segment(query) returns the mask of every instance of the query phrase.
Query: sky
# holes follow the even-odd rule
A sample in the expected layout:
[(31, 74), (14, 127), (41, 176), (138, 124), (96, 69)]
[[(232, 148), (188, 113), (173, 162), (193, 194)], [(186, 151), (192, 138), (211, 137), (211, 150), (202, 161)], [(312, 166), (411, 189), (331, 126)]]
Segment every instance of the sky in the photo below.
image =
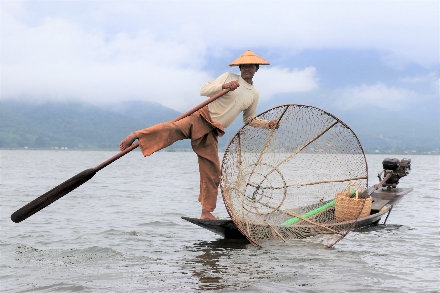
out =
[(145, 1), (13, 1), (1, 0), (1, 99), (19, 99), (33, 101), (62, 100), (77, 100), (97, 104), (136, 100), (157, 102), (182, 113), (203, 101), (199, 94), (200, 86), (227, 71), (239, 73), (238, 68), (227, 65), (249, 49), (270, 62), (271, 66), (262, 66), (253, 79), (260, 94), (260, 103), (265, 106), (289, 102), (311, 104), (321, 107), (335, 107), (351, 111), (371, 106), (398, 111), (409, 111), (418, 108), (439, 114), (439, 68), (440, 10), (439, 1), (386, 1), (331, 1), (276, 1), (157, 0)]

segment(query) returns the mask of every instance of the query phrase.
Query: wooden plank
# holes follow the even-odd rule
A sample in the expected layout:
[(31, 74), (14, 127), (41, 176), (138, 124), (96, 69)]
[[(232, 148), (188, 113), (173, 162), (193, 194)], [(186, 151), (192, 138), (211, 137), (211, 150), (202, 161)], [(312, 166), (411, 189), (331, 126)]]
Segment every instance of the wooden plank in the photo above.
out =
[(385, 206), (391, 200), (385, 199), (374, 199), (374, 201), (372, 203), (371, 210), (376, 212), (381, 210), (381, 208)]

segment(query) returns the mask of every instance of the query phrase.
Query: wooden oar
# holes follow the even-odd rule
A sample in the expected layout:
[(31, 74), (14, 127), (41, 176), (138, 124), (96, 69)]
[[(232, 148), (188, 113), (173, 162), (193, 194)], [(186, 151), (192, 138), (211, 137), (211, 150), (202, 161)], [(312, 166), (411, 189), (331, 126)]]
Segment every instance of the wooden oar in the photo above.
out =
[[(26, 219), (41, 210), (91, 179), (97, 172), (123, 156), (139, 146), (139, 143), (135, 143), (123, 151), (122, 151), (94, 168), (87, 169), (72, 177), (24, 206), (16, 211), (11, 216), (11, 220), (16, 223), (18, 223)], [(230, 91), (229, 89), (225, 89), (211, 97), (199, 105), (176, 118), (171, 122), (175, 122), (184, 118), (194, 113), (225, 94)]]

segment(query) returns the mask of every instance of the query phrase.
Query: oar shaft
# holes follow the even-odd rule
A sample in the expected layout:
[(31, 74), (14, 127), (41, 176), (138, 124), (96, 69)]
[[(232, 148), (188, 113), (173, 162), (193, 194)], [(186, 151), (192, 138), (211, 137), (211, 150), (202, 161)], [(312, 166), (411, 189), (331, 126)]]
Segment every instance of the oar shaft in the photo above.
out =
[[(139, 146), (139, 143), (135, 143), (123, 151), (120, 152), (104, 162), (93, 168), (85, 170), (62, 183), (19, 209), (11, 215), (11, 221), (18, 223), (26, 219), (65, 195), (72, 191), (92, 178), (97, 172), (123, 156)], [(175, 122), (184, 118), (194, 113), (220, 97), (229, 92), (229, 89), (225, 89), (205, 101), (197, 106), (176, 118), (171, 122)]]
[[(194, 113), (220, 97), (229, 92), (229, 89), (225, 89), (220, 92), (214, 95), (208, 99), (197, 106), (179, 116), (173, 120), (172, 121), (172, 122), (176, 122)], [(135, 143), (123, 151), (120, 152), (104, 162), (94, 168), (96, 172), (102, 169), (113, 162), (125, 155), (139, 146), (139, 143)]]
[(102, 169), (118, 159), (125, 155), (139, 146), (139, 143), (135, 143), (123, 151), (122, 151), (110, 158), (104, 162), (95, 167), (94, 169), (96, 172)]
[(173, 122), (175, 122), (184, 118), (192, 114), (201, 109), (210, 103), (219, 98), (230, 91), (230, 89), (225, 89), (220, 92), (214, 95), (208, 99), (192, 109), (184, 113), (172, 121)]

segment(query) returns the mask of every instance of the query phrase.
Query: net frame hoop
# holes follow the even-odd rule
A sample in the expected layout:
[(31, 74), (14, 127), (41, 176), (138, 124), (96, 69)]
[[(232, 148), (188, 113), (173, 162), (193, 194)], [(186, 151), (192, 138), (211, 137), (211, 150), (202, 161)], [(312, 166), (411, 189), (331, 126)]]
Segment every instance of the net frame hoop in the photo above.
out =
[[(291, 107), (307, 108), (316, 110), (324, 114), (333, 118), (336, 122), (329, 129), (339, 124), (350, 131), (353, 136), (354, 137), (359, 148), (362, 153), (366, 174), (368, 174), (368, 165), (364, 149), (361, 144), (359, 139), (355, 132), (344, 122), (334, 115), (328, 112), (317, 107), (301, 104), (283, 104), (278, 106), (271, 108), (257, 115), (250, 121), (237, 130), (235, 134), (233, 135), (226, 148), (221, 162), (221, 167), (225, 164), (230, 147), (233, 142), (235, 137), (238, 136), (238, 140), (240, 140), (240, 134), (245, 127), (249, 126), (250, 123), (255, 119), (265, 115), (267, 113), (276, 109), (285, 108), (282, 112), (279, 118), (277, 118), (279, 124), (281, 120), (288, 108)], [(229, 215), (236, 225), (238, 229), (250, 242), (252, 244), (259, 247), (263, 246), (254, 240), (248, 236), (246, 229), (249, 229), (248, 225), (246, 224), (244, 229), (236, 223), (235, 213), (227, 203), (226, 198), (227, 189), (220, 183), (221, 194), (222, 192), (222, 198), (225, 204), (225, 207)], [(334, 245), (344, 238), (354, 227), (355, 221), (349, 221), (353, 222), (353, 226), (351, 230), (349, 230), (344, 233), (337, 233), (342, 236), (336, 241), (332, 244), (326, 246), (328, 249)], [(368, 175), (364, 177), (355, 178), (358, 179), (366, 179), (366, 185), (368, 188)], [(223, 177), (223, 168), (221, 168), (221, 177)], [(268, 226), (272, 229), (275, 227)], [(284, 242), (285, 240), (283, 237), (282, 239)], [(241, 148), (241, 145), (238, 147)], [(241, 160), (239, 157), (239, 161)]]
[[(271, 189), (283, 189), (283, 195), (282, 199), (278, 205), (278, 206), (274, 207), (270, 206), (269, 207), (263, 203), (259, 202), (261, 201), (259, 200), (254, 201), (259, 204), (267, 207), (273, 210), (265, 213), (263, 214), (268, 215), (279, 209), (278, 208), (283, 205), (285, 198), (286, 200), (287, 192), (287, 188), (286, 181), (282, 173), (276, 168), (267, 163), (263, 163), (261, 164), (269, 166), (278, 173), (284, 184), (284, 186), (275, 188), (271, 186)], [(252, 184), (246, 182), (246, 186), (250, 186), (256, 188), (255, 192), (260, 189), (262, 190), (267, 189), (269, 189), (269, 187), (264, 187), (256, 186)], [(243, 206), (243, 209), (247, 210), (248, 212), (253, 213), (253, 212)], [(244, 196), (242, 200), (243, 203), (246, 198), (249, 198), (246, 196)], [(252, 176), (255, 172), (256, 171), (252, 170), (251, 174)], [(260, 184), (265, 180), (268, 179), (266, 175), (265, 178)], [(256, 163), (252, 164), (255, 165)], [(257, 209), (256, 206), (255, 209)], [(259, 213), (262, 214), (264, 213)]]

